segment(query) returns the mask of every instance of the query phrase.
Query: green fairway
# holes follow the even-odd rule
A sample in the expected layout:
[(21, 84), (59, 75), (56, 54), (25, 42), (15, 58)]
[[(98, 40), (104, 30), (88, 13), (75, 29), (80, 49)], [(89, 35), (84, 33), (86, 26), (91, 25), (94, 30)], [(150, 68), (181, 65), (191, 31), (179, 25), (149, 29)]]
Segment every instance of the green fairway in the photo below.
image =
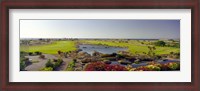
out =
[(43, 53), (50, 54), (57, 54), (57, 50), (58, 52), (59, 50), (65, 52), (72, 51), (76, 50), (76, 45), (74, 41), (55, 41), (57, 42), (53, 42), (52, 44), (41, 45), (35, 46), (20, 46), (20, 51), (30, 52), (34, 52), (39, 51)]
[[(130, 40), (128, 43), (116, 41), (100, 40), (83, 40), (80, 42), (91, 44), (99, 44), (111, 46), (122, 47), (127, 47), (129, 51), (133, 54), (138, 53), (143, 53), (143, 52), (147, 53), (149, 51), (148, 46), (149, 45), (143, 44), (142, 44), (139, 42), (135, 40)], [(156, 48), (155, 53), (158, 54), (169, 54), (171, 52), (179, 52), (180, 50), (179, 48), (171, 47), (162, 47), (156, 46)]]
[[(30, 52), (34, 52), (38, 51), (48, 54), (57, 54), (57, 50), (58, 52), (59, 50), (65, 52), (72, 51), (76, 50), (76, 45), (75, 41), (65, 40), (67, 41), (58, 41), (54, 42), (51, 44), (40, 45), (34, 46), (20, 46), (20, 51)], [(118, 41), (110, 40), (79, 40), (79, 42), (90, 44), (105, 45), (119, 47), (127, 47), (130, 53), (131, 52), (132, 54), (139, 53), (143, 53), (143, 52), (147, 53), (149, 51), (148, 46), (150, 45), (142, 44), (141, 43), (141, 42), (135, 40), (131, 40), (128, 42), (121, 42), (117, 40)], [(171, 47), (165, 47), (155, 46), (156, 50), (155, 49), (155, 54), (169, 54), (171, 52), (180, 52), (180, 50), (179, 48)]]

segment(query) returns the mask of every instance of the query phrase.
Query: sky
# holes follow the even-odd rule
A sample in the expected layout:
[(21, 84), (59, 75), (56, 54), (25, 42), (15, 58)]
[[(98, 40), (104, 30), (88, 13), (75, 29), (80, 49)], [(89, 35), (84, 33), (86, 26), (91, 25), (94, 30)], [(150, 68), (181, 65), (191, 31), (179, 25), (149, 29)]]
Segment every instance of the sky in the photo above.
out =
[(108, 19), (93, 19), (89, 20), (85, 19), (81, 20), (80, 19), (74, 20), (67, 19), (65, 20), (20, 20), (20, 38), (117, 38), (146, 39), (179, 39), (180, 37), (180, 20), (134, 20), (126, 19), (128, 20), (118, 19), (112, 19), (114, 20)]

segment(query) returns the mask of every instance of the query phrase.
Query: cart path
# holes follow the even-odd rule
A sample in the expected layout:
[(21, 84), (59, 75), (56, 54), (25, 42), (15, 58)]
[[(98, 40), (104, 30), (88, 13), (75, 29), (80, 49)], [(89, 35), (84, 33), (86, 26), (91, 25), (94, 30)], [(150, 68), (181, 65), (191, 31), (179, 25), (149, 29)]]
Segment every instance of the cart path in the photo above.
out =
[[(42, 59), (38, 57), (40, 56), (24, 56), (27, 58), (31, 59), (33, 61), (40, 61), (36, 63), (33, 63), (29, 65), (25, 68), (25, 70), (30, 71), (38, 71), (43, 68), (44, 68), (46, 63), (47, 63), (48, 59), (57, 59), (59, 58), (53, 55), (49, 54), (42, 54), (46, 56), (44, 57), (47, 59)], [(67, 68), (67, 64), (68, 65), (71, 60), (72, 62), (72, 58), (62, 58), (63, 60), (63, 62), (60, 67), (56, 69), (58, 71), (63, 70), (63, 71)]]

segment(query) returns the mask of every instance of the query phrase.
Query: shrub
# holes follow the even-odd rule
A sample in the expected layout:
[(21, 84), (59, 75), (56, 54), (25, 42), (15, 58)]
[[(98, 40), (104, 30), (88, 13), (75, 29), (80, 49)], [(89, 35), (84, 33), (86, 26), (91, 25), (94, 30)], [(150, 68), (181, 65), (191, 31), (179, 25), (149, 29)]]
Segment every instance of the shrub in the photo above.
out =
[(158, 41), (154, 43), (156, 44), (154, 45), (159, 46), (165, 46), (167, 44), (163, 41)]
[(137, 64), (141, 63), (138, 61), (133, 62), (136, 64)]
[(163, 66), (159, 63), (152, 61), (153, 62), (148, 62), (147, 65), (153, 65), (159, 67)]
[(45, 55), (41, 55), (38, 57), (44, 59), (45, 57)]
[(57, 59), (53, 59), (54, 63), (55, 62), (59, 61)]
[(54, 69), (60, 66), (60, 65), (57, 61), (53, 66)]
[(159, 55), (156, 56), (157, 59), (161, 59), (163, 57)]
[(102, 54), (101, 57), (116, 57), (117, 53), (113, 53), (111, 54)]
[(87, 63), (93, 61), (91, 59), (87, 58), (85, 59), (84, 59), (80, 62), (84, 63)]
[(119, 54), (116, 55), (116, 56), (118, 59), (125, 58), (123, 55)]
[(113, 62), (109, 61), (104, 61), (105, 64), (111, 64)]
[(25, 61), (20, 61), (20, 71), (21, 71), (25, 70), (26, 64), (25, 66)]
[(116, 61), (117, 60), (116, 57), (107, 57), (104, 59), (111, 61)]
[(111, 56), (116, 56), (118, 54), (116, 53), (112, 53)]
[(44, 65), (47, 67), (52, 67), (52, 69), (54, 65), (53, 64), (50, 59), (49, 59), (47, 63)]
[(163, 71), (167, 71), (170, 70), (170, 69), (167, 64), (162, 64), (161, 67), (162, 72)]
[(134, 71), (164, 71), (175, 70), (179, 70), (180, 68), (180, 64), (175, 62), (173, 62), (162, 64), (155, 62), (149, 62), (149, 64), (148, 62), (146, 66), (137, 67)]
[(137, 67), (137, 68), (133, 70), (136, 71), (152, 71), (150, 70), (145, 66), (139, 66), (141, 67)]
[(161, 68), (155, 65), (149, 65), (145, 67), (148, 67), (146, 68), (152, 71), (160, 71), (161, 69)]
[(42, 53), (43, 52), (36, 51), (35, 54), (37, 55), (41, 55)]
[(34, 53), (30, 52), (27, 54), (31, 55)]
[(59, 54), (61, 54), (63, 52), (59, 50), (58, 53)]
[(87, 65), (86, 64), (85, 70), (88, 71), (126, 71), (128, 70), (124, 67), (119, 65), (112, 65), (106, 64), (102, 62), (93, 62), (91, 63)]
[[(53, 62), (49, 59), (47, 63), (46, 62), (46, 67), (50, 67), (54, 69), (52, 70), (54, 70), (62, 64), (63, 60), (61, 59), (57, 59), (56, 63), (55, 61)], [(54, 60), (55, 60), (55, 59), (54, 58)]]
[(53, 71), (53, 68), (51, 67), (46, 67), (41, 69), (43, 71)]
[(60, 65), (62, 64), (63, 60), (62, 59), (58, 59), (57, 63)]
[(161, 68), (155, 65), (149, 65), (145, 66), (142, 66), (135, 69), (134, 71), (160, 71), (161, 69)]
[(73, 62), (76, 63), (78, 61), (75, 59), (73, 59)]
[(66, 70), (69, 71), (73, 71), (74, 70), (75, 62), (73, 61), (71, 61), (68, 65)]
[(167, 64), (168, 66), (171, 70), (175, 70), (180, 69), (180, 65), (179, 64), (174, 62), (171, 62)]

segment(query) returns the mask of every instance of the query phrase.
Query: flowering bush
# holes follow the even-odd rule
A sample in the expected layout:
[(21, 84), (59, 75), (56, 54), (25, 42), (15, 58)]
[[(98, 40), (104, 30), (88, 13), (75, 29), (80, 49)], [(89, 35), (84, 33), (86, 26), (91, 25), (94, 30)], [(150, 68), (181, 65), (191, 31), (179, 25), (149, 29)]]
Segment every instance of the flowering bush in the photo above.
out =
[(148, 62), (146, 66), (143, 66), (135, 68), (134, 72), (135, 71), (163, 71), (176, 70), (180, 69), (180, 64), (175, 62), (173, 62), (162, 64), (154, 62), (149, 62), (149, 64)]
[(148, 62), (147, 65), (153, 65), (159, 67), (163, 66), (159, 63), (152, 61), (153, 62)]
[(170, 70), (170, 69), (167, 64), (162, 64), (161, 67), (162, 72), (163, 71), (167, 71)]
[(71, 63), (70, 61), (66, 69), (68, 71), (74, 71), (75, 63), (75, 61), (71, 61)]
[(41, 71), (53, 71), (53, 68), (51, 67), (44, 67), (46, 68), (42, 68)]
[(136, 68), (135, 67), (134, 71), (152, 71), (149, 69), (145, 66), (141, 66)]
[(86, 65), (85, 70), (86, 71), (126, 71), (128, 70), (124, 67), (119, 65), (112, 65), (106, 64), (102, 62), (93, 62), (91, 63)]
[(162, 69), (156, 65), (148, 65), (146, 66), (148, 70), (153, 71), (160, 71)]
[(180, 69), (180, 64), (179, 63), (171, 62), (169, 63), (167, 63), (168, 68), (172, 69), (170, 70), (175, 70)]
[(142, 66), (135, 69), (134, 71), (160, 71), (161, 69), (162, 68), (152, 65), (148, 65), (146, 66)]

